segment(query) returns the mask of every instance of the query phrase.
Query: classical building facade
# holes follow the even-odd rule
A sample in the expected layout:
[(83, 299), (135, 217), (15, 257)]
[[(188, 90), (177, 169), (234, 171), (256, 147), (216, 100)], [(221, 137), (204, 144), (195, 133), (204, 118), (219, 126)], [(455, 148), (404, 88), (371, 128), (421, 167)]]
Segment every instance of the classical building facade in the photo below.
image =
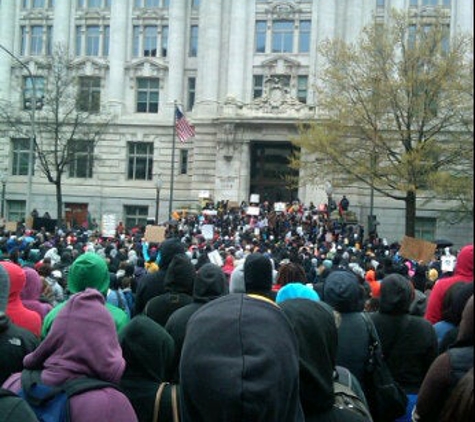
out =
[[(290, 201), (297, 198), (317, 205), (327, 201), (325, 190), (319, 183), (287, 185), (288, 177), (302, 177), (287, 165), (293, 149), (290, 139), (296, 135), (296, 123), (317, 118), (317, 99), (313, 88), (320, 64), (316, 46), (328, 37), (339, 37), (349, 41), (357, 37), (364, 26), (375, 19), (384, 20), (392, 8), (430, 12), (435, 5), (448, 10), (451, 32), (473, 32), (473, 2), (466, 0), (107, 0), (0, 0), (0, 44), (16, 57), (0, 51), (0, 100), (18, 98), (17, 107), (25, 107), (25, 96), (32, 91), (27, 81), (33, 74), (38, 85), (36, 95), (41, 96), (41, 62), (59, 44), (74, 57), (73, 62), (79, 73), (79, 88), (84, 108), (113, 116), (108, 132), (97, 144), (84, 146), (66, 172), (63, 182), (63, 201), (67, 220), (79, 222), (88, 215), (99, 221), (103, 215), (115, 215), (129, 226), (143, 222), (158, 212), (160, 221), (167, 219), (169, 210), (189, 207), (208, 195), (212, 200), (249, 201), (250, 194), (259, 194), (261, 200)], [(7, 175), (3, 198), (7, 220), (19, 219), (35, 207), (41, 214), (47, 210), (54, 216), (55, 192), (35, 164), (33, 177), (28, 178), (29, 140), (12, 137), (7, 130), (0, 133), (0, 167)], [(438, 219), (439, 207), (433, 204), (419, 207), (418, 228), (420, 237), (450, 236), (459, 244), (465, 243), (467, 228), (440, 224)], [(401, 204), (375, 197), (374, 212), (381, 224), (380, 234), (397, 241), (403, 234), (404, 213)], [(366, 187), (333, 191), (336, 201), (345, 193), (360, 221), (365, 225), (369, 214), (370, 193)], [(196, 136), (183, 143), (174, 141), (174, 105), (179, 106), (196, 131)]]

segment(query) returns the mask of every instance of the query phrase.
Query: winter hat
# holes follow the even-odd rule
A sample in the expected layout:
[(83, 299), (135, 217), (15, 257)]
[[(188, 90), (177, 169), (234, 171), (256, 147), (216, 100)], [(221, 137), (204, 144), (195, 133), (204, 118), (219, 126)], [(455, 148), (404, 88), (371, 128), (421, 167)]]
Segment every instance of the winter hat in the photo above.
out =
[(108, 267), (104, 259), (92, 252), (86, 252), (78, 257), (71, 266), (68, 273), (68, 287), (72, 294), (82, 291), (89, 287), (97, 289), (99, 291), (104, 295), (106, 294), (108, 289), (110, 280)]
[(218, 266), (211, 263), (207, 263), (200, 268), (197, 274), (193, 290), (193, 297), (195, 302), (206, 302), (228, 293), (228, 284), (223, 270)]
[(246, 292), (244, 280), (244, 264), (239, 264), (234, 270), (231, 274), (230, 278), (230, 282), (229, 289), (230, 293), (244, 293)]
[(247, 293), (258, 292), (267, 292), (272, 289), (273, 277), (273, 271), (272, 264), (269, 258), (266, 257), (260, 253), (251, 253), (246, 259), (244, 265), (244, 279), (246, 291)]
[(184, 252), (175, 255), (172, 260), (169, 266), (165, 277), (164, 284), (165, 291), (170, 292), (192, 294), (194, 281), (196, 276), (195, 268), (188, 256)]
[(408, 313), (411, 303), (414, 299), (415, 295), (412, 283), (405, 277), (397, 273), (393, 273), (383, 278), (381, 282), (380, 304), (379, 311), (380, 313), (391, 314), (403, 314)]
[(325, 259), (324, 261), (323, 259), (322, 265), (327, 269), (331, 269), (333, 265), (332, 261), (329, 259)]
[(438, 271), (434, 268), (432, 268), (428, 271), (427, 276), (427, 277), (430, 281), (434, 283), (438, 278), (439, 276)]
[(323, 300), (339, 312), (345, 313), (356, 312), (361, 312), (364, 307), (363, 295), (364, 291), (361, 285), (359, 284), (357, 276), (352, 271), (337, 270), (330, 273), (325, 280)]
[(8, 301), (10, 286), (9, 277), (7, 272), (1, 265), (0, 267), (0, 314), (5, 313)]
[(276, 298), (276, 303), (279, 304), (286, 300), (293, 299), (297, 298), (308, 299), (318, 302), (320, 298), (317, 292), (312, 288), (305, 285), (301, 283), (289, 283), (278, 290)]

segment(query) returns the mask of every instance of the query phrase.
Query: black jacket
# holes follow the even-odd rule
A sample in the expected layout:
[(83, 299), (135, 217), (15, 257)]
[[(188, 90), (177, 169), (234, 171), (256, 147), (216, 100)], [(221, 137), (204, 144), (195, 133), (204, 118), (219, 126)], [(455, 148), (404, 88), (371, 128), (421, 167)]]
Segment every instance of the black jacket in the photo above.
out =
[(141, 278), (137, 288), (135, 306), (135, 315), (142, 313), (143, 310), (150, 299), (161, 294), (165, 293), (165, 289), (164, 285), (166, 272), (174, 256), (179, 253), (184, 253), (184, 246), (178, 239), (167, 239), (161, 244), (160, 251), (161, 258), (159, 264), (159, 271), (145, 275)]

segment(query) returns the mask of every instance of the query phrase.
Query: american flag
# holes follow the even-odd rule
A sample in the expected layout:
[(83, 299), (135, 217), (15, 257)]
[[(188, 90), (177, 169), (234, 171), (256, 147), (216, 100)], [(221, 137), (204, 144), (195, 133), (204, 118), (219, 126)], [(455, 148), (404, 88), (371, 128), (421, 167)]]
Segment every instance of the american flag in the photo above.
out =
[(176, 133), (178, 137), (182, 143), (186, 142), (190, 138), (195, 137), (195, 128), (187, 120), (177, 106), (175, 109), (175, 121)]

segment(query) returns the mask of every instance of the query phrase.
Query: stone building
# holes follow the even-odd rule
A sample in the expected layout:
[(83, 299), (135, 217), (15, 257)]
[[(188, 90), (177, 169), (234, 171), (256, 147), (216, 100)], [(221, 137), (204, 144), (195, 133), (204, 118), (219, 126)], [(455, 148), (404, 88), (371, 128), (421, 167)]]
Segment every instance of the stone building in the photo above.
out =
[[(160, 221), (166, 220), (171, 209), (191, 207), (205, 197), (236, 202), (249, 201), (250, 194), (259, 194), (261, 200), (288, 201), (298, 198), (305, 203), (324, 203), (328, 197), (321, 182), (296, 188), (285, 183), (286, 176), (298, 176), (286, 165), (293, 148), (289, 139), (296, 134), (296, 123), (317, 117), (316, 97), (312, 88), (320, 68), (316, 46), (327, 37), (340, 37), (348, 41), (356, 38), (363, 27), (375, 19), (384, 20), (391, 8), (419, 10), (439, 6), (449, 10), (451, 31), (473, 31), (473, 2), (466, 0), (111, 0), (0, 0), (0, 44), (17, 58), (0, 51), (0, 100), (18, 98), (18, 107), (24, 106), (19, 91), (26, 96), (29, 76), (34, 75), (41, 89), (41, 61), (58, 44), (71, 53), (80, 76), (78, 87), (85, 96), (87, 105), (114, 117), (108, 132), (96, 145), (86, 145), (66, 172), (63, 182), (63, 202), (67, 221), (82, 222), (88, 214), (100, 222), (103, 215), (114, 215), (129, 226), (144, 222), (158, 211)], [(7, 220), (19, 219), (34, 208), (55, 214), (55, 190), (35, 165), (33, 176), (28, 177), (29, 142), (2, 131), (0, 135), (0, 166), (7, 174), (3, 199)], [(456, 243), (466, 243), (467, 227), (444, 225), (438, 221), (439, 207), (419, 207), (417, 232), (421, 237), (450, 236)], [(403, 235), (404, 212), (401, 204), (376, 197), (373, 212), (381, 224), (380, 235), (397, 240)], [(369, 212), (369, 188), (354, 188), (332, 192), (336, 200), (345, 193), (360, 221), (365, 225)], [(182, 143), (174, 139), (174, 109), (176, 103), (196, 129), (196, 136)]]

